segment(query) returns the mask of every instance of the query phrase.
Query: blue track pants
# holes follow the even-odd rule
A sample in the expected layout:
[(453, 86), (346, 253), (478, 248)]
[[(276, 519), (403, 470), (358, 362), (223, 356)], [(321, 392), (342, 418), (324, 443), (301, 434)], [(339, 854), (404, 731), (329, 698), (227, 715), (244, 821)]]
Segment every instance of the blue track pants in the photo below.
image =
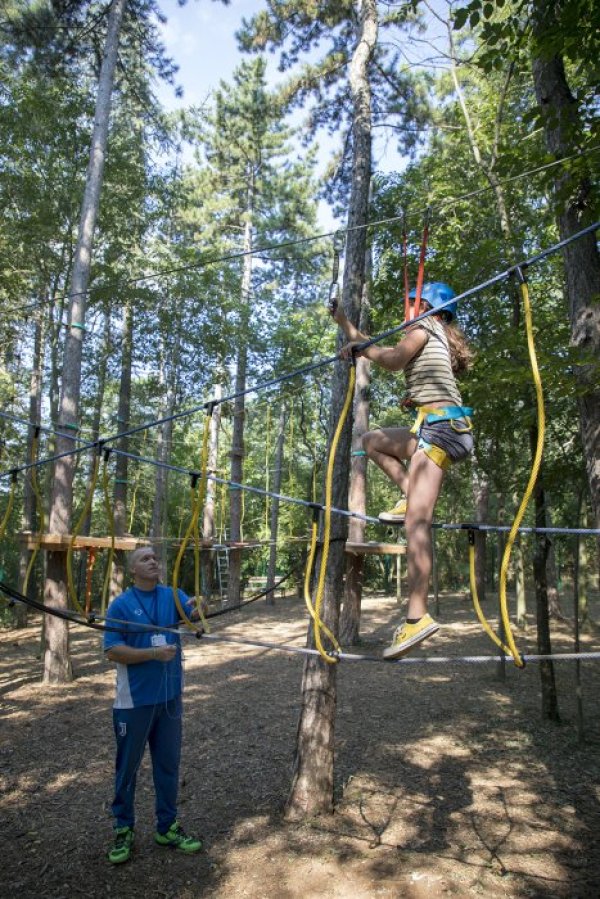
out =
[(156, 829), (163, 834), (177, 818), (177, 802), (182, 726), (182, 708), (181, 695), (169, 701), (131, 709), (113, 709), (113, 720), (117, 746), (115, 789), (115, 796), (112, 808), (116, 827), (128, 826), (133, 828), (135, 822), (134, 803), (137, 773), (147, 744), (150, 750), (156, 799)]

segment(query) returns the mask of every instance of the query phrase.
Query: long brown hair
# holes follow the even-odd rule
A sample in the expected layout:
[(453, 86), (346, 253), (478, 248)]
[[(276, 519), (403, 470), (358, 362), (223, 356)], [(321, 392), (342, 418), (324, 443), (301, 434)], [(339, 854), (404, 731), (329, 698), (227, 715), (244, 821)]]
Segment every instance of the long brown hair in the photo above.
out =
[[(465, 336), (458, 326), (452, 323), (449, 313), (442, 311), (433, 316), (442, 322), (448, 342), (452, 371), (455, 376), (459, 377), (468, 371), (472, 364), (474, 358), (474, 354)], [(422, 311), (433, 308), (430, 303), (424, 301), (422, 305)]]
[(438, 317), (442, 320), (448, 342), (453, 373), (457, 376), (459, 376), (467, 372), (471, 366), (473, 361), (474, 355), (464, 334), (456, 325), (446, 320), (443, 314)]

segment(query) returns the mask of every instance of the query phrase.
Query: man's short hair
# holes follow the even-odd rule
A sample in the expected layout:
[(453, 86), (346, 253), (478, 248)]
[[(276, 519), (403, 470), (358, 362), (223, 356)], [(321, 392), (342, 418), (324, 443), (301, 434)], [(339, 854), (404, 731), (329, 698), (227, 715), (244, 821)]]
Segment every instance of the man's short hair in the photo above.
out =
[(127, 561), (127, 566), (129, 574), (133, 574), (135, 565), (140, 553), (150, 550), (154, 553), (154, 548), (150, 546), (141, 546), (133, 550), (130, 554)]

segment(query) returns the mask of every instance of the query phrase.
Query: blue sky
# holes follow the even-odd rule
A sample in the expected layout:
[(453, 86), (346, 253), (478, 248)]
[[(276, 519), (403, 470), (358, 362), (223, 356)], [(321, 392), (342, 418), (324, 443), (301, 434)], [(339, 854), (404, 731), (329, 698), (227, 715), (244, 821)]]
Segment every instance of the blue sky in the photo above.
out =
[[(158, 94), (162, 103), (169, 109), (205, 103), (222, 80), (229, 80), (242, 57), (237, 48), (235, 33), (244, 18), (248, 18), (265, 6), (264, 0), (232, 0), (228, 6), (213, 0), (189, 0), (183, 8), (177, 4), (177, 0), (161, 0), (160, 6), (169, 21), (162, 28), (163, 40), (168, 54), (180, 68), (176, 80), (184, 89), (182, 100), (175, 98), (173, 89), (163, 84), (159, 85)], [(377, 136), (374, 151), (375, 168), (379, 171), (400, 170), (405, 163), (396, 150), (394, 142)], [(323, 134), (319, 140), (321, 160), (323, 167), (335, 146), (333, 139)], [(277, 71), (277, 55), (267, 54), (268, 74), (273, 84), (286, 77)], [(415, 61), (432, 51), (417, 42), (409, 50)], [(326, 210), (322, 209), (320, 217), (324, 227), (329, 228), (333, 223)], [(434, 0), (433, 8), (448, 9), (445, 0)], [(436, 24), (432, 14), (424, 12), (430, 28)]]

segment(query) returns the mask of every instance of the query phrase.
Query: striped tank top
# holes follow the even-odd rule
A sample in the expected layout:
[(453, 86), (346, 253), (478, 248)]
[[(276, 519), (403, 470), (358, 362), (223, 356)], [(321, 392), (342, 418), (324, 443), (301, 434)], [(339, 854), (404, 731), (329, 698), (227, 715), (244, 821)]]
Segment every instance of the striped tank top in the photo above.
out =
[(404, 370), (409, 399), (417, 405), (425, 405), (438, 400), (447, 400), (458, 406), (462, 406), (462, 399), (452, 370), (449, 346), (443, 323), (436, 317), (430, 316), (414, 326), (422, 328), (428, 333), (429, 338), (423, 349), (412, 358)]

